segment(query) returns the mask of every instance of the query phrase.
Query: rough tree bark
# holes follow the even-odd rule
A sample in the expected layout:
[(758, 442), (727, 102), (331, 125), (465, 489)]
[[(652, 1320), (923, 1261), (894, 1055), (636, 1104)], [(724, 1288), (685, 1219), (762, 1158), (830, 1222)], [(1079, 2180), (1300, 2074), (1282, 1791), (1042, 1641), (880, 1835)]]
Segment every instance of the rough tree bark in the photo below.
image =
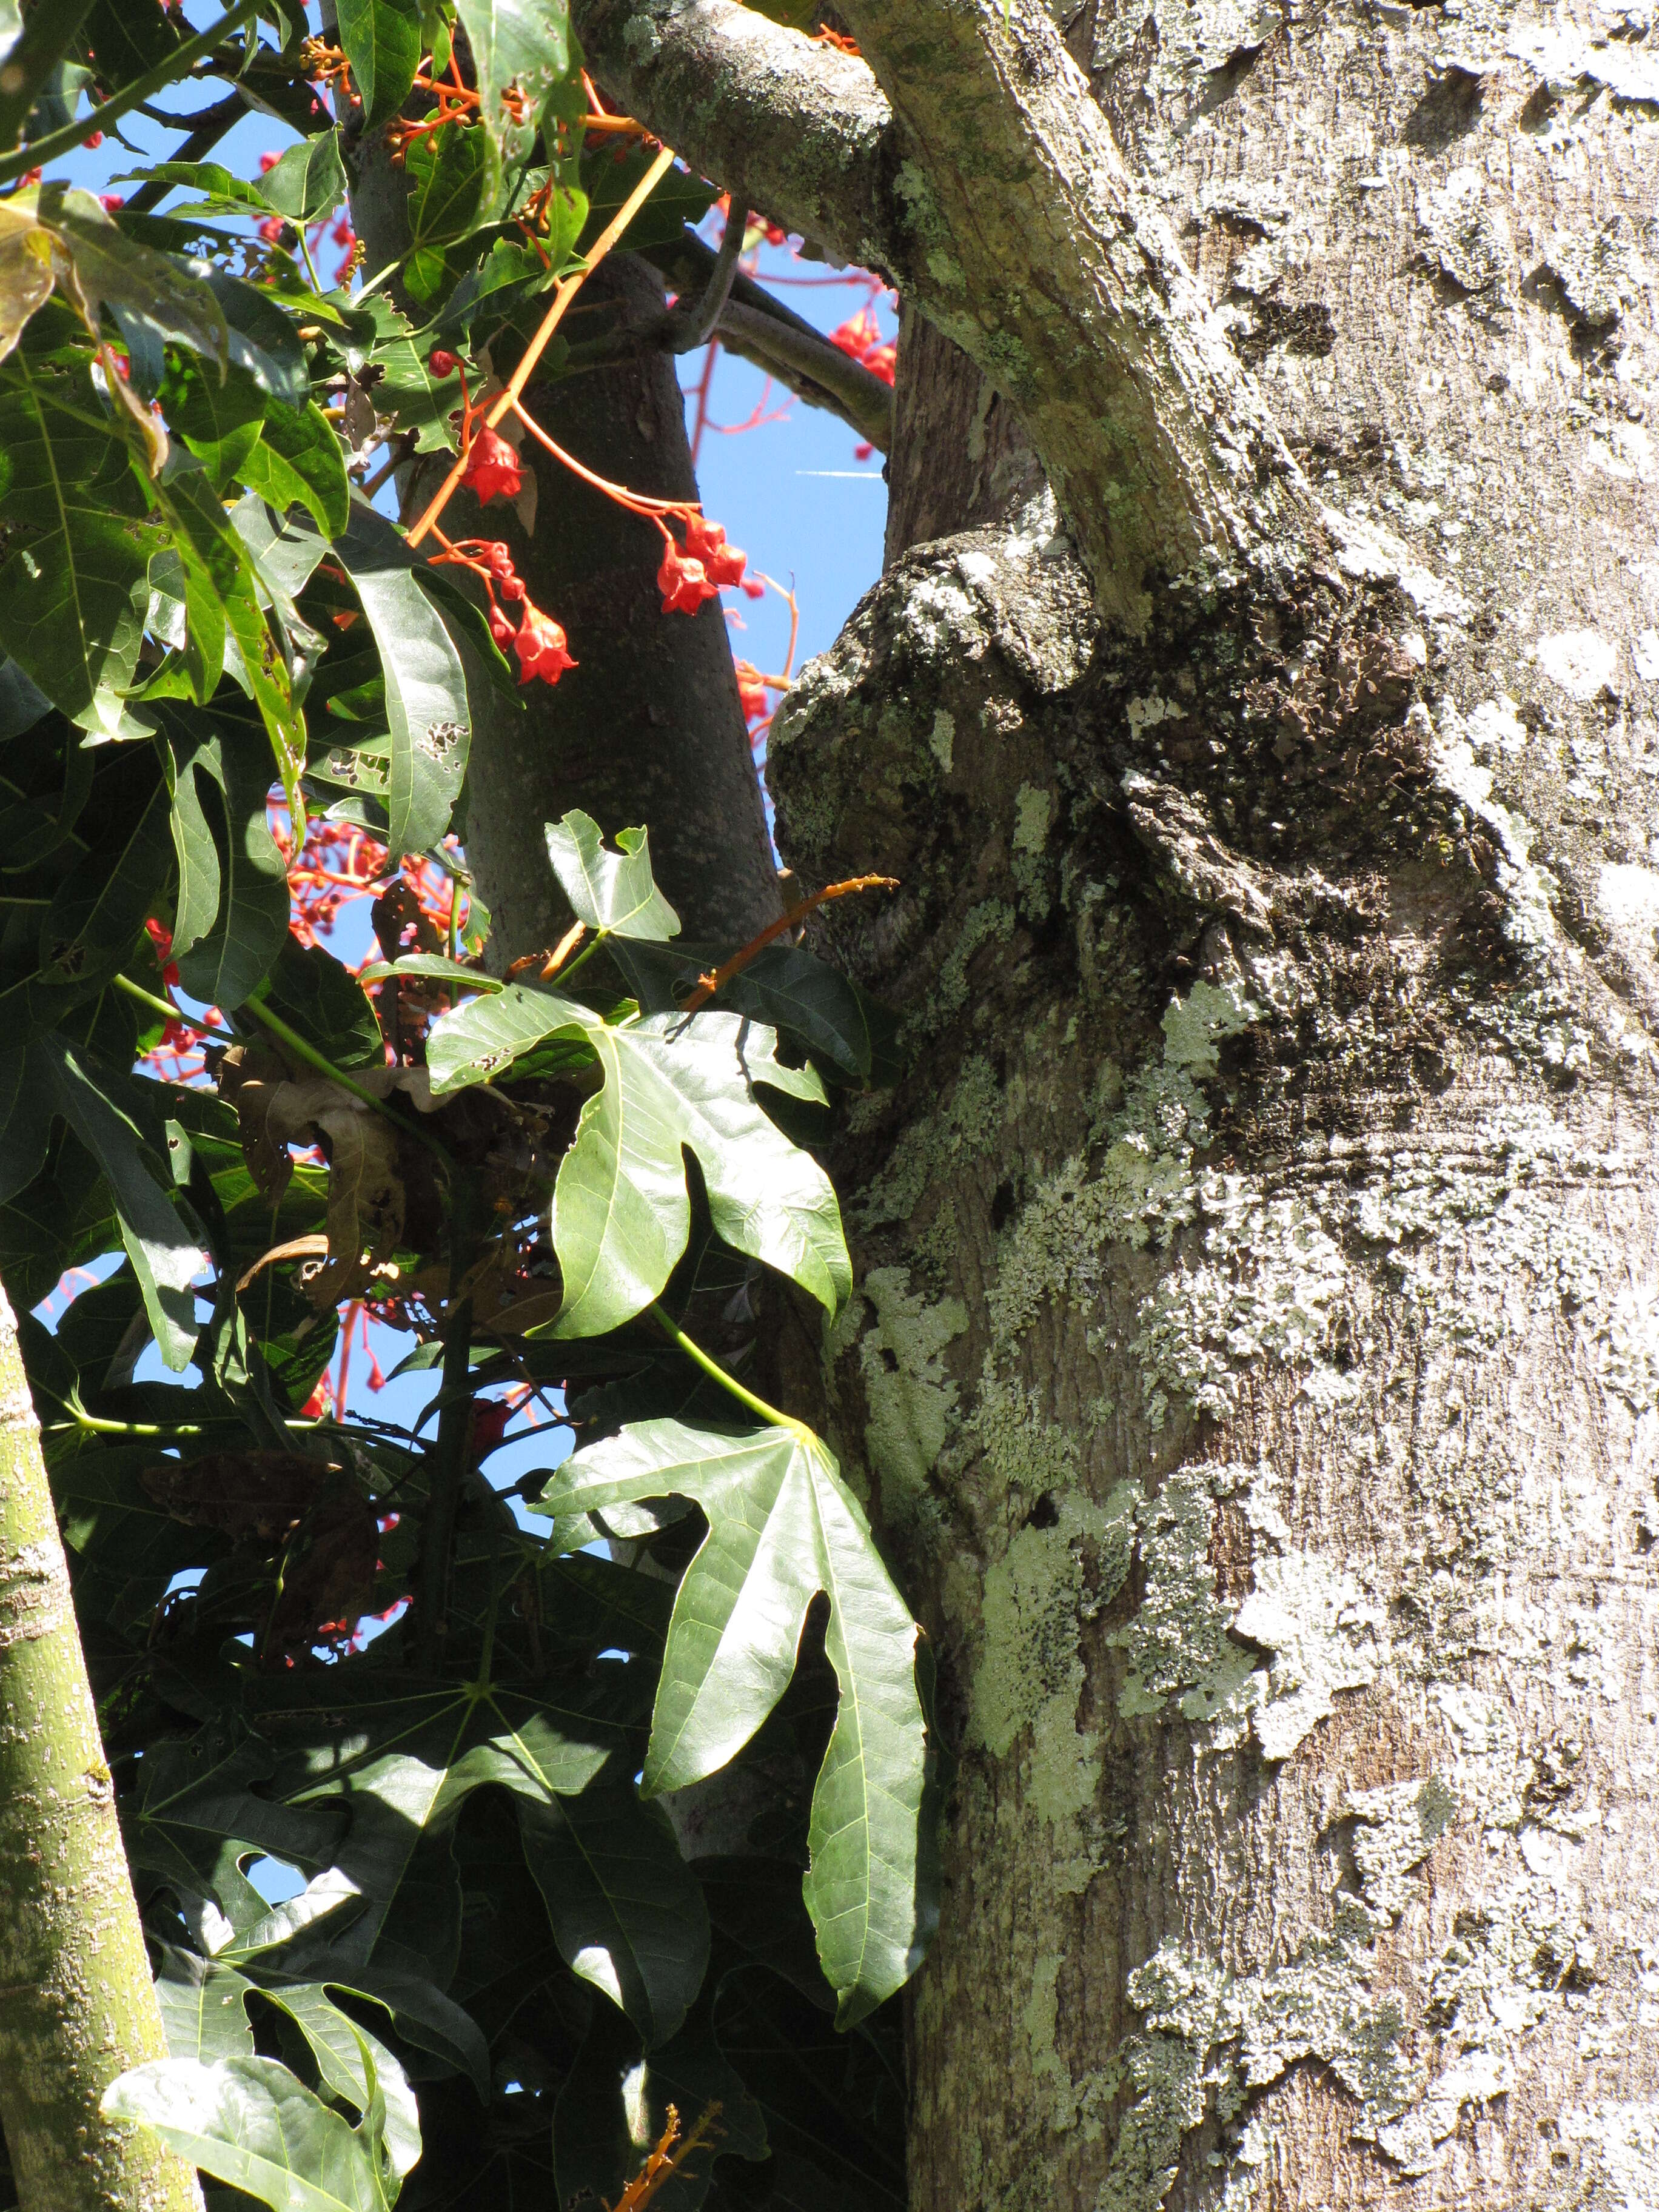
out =
[(1659, 558), (1654, 443), (1659, 57), (1645, 12), (1566, 5), (1068, 5), (1058, 27), (1030, 0), (860, 0), (842, 9), (872, 68), (720, 0), (578, 0), (583, 43), (605, 86), (740, 198), (894, 276), (906, 295), (888, 571), (776, 719), (770, 761), (784, 855), (809, 883), (882, 868), (905, 885), (882, 910), (831, 909), (823, 939), (904, 1012), (913, 1073), (851, 1111), (837, 1158), (861, 1289), (824, 1346), (793, 1339), (794, 1388), (820, 1398), (939, 1650), (950, 1785), (941, 1935), (913, 1998), (911, 2189), (917, 2209), (1650, 2207), (1659, 2166), (1659, 1699), (1650, 1651), (1659, 1601), (1659, 1181), (1650, 1141), (1659, 1003)]
[(151, 2132), (98, 2118), (99, 2098), (118, 2073), (167, 2052), (76, 1627), (61, 1541), (11, 1310), (0, 1288), (0, 2123), (26, 2212), (201, 2212), (192, 2169), (165, 2151)]

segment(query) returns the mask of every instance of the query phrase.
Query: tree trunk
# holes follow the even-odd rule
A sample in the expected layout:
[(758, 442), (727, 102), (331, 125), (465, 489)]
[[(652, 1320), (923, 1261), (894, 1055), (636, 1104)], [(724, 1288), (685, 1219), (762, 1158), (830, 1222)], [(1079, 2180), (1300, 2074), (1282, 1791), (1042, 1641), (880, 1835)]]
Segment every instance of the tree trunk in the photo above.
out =
[[(663, 549), (656, 526), (585, 485), (509, 421), (502, 428), (518, 447), (526, 484), (519, 499), (482, 507), (459, 489), (443, 519), (446, 534), (504, 539), (532, 599), (564, 627), (577, 666), (552, 687), (536, 680), (524, 690), (525, 713), (497, 712), (476, 739), (470, 762), (466, 850), (494, 918), (490, 959), (500, 962), (556, 943), (571, 919), (548, 863), (544, 828), (574, 805), (592, 813), (607, 836), (640, 822), (652, 825), (657, 876), (690, 940), (741, 945), (777, 916), (780, 895), (722, 609), (707, 601), (695, 617), (663, 617), (654, 579)], [(589, 471), (649, 497), (690, 501), (698, 497), (674, 357), (655, 340), (665, 304), (662, 279), (647, 262), (619, 252), (599, 266), (565, 328), (573, 343), (621, 342), (624, 350), (601, 368), (526, 388), (526, 407), (549, 434)], [(377, 137), (352, 145), (351, 218), (377, 267), (407, 247), (407, 180)], [(442, 479), (437, 456), (399, 477), (407, 520)]]
[(101, 2118), (99, 2098), (125, 2069), (167, 2054), (75, 1620), (64, 1554), (10, 1308), (0, 1289), (0, 2119), (25, 2212), (200, 2212), (192, 2171), (166, 2151), (151, 2132)]
[[(1431, 10), (1191, 19), (1157, 0), (1146, 17), (1074, 11), (1071, 42), (1329, 514), (1331, 548), (1153, 591), (1146, 628), (1095, 627), (1093, 588), (1046, 497), (988, 498), (989, 392), (936, 335), (902, 350), (889, 572), (776, 718), (769, 757), (783, 854), (809, 884), (877, 868), (905, 880), (885, 911), (827, 909), (821, 939), (903, 1011), (914, 1066), (897, 1092), (854, 1108), (837, 1163), (862, 1288), (827, 1348), (830, 1420), (844, 1465), (867, 1467), (879, 1522), (939, 1654), (941, 1729), (952, 1754), (940, 1936), (913, 1996), (911, 2187), (916, 2209), (1650, 2206), (1659, 2165), (1659, 1860), (1651, 1815), (1659, 1738), (1650, 1644), (1659, 1595), (1659, 1178), (1653, 1158), (1658, 747), (1651, 189), (1659, 149), (1659, 69), (1646, 46)], [(906, 449), (906, 425), (962, 422), (978, 440)]]
[(605, 87), (748, 203), (892, 274), (906, 295), (887, 574), (775, 718), (769, 759), (784, 854), (809, 884), (877, 868), (904, 878), (890, 905), (827, 908), (817, 937), (903, 1012), (913, 1067), (896, 1091), (854, 1105), (836, 1158), (861, 1288), (823, 1351), (786, 1335), (796, 1404), (817, 1395), (935, 1644), (948, 1785), (941, 1934), (913, 1995), (911, 2189), (916, 2210), (1650, 2206), (1659, 2160), (1659, 1866), (1650, 1817), (1659, 1716), (1649, 1650), (1659, 1590), (1659, 1177), (1652, 1161), (1659, 747), (1652, 181), (1659, 145), (1659, 76), (1644, 16), (1477, 9), (1058, 10), (1097, 110), (1030, 1), (842, 0), (869, 69), (717, 0), (578, 0), (583, 46)]

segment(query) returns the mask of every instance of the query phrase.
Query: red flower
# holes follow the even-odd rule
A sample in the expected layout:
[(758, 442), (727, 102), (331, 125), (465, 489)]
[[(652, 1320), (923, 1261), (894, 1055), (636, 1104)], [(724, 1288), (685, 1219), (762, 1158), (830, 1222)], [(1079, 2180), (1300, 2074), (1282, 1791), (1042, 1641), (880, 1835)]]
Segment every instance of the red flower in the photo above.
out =
[(684, 555), (671, 538), (665, 540), (664, 556), (655, 580), (663, 596), (662, 612), (681, 611), (695, 615), (703, 600), (716, 596), (716, 586), (709, 580), (702, 560)]
[(112, 193), (98, 195), (100, 206), (108, 214), (120, 210), (125, 204), (124, 196)]
[(747, 558), (742, 550), (726, 545), (724, 526), (694, 514), (686, 520), (687, 552), (701, 562), (710, 581), (716, 586), (735, 586), (742, 582)]
[(749, 661), (738, 659), (734, 664), (742, 708), (747, 720), (765, 715), (767, 710), (766, 690), (761, 672)]
[(742, 582), (741, 587), (745, 595), (754, 600), (764, 597), (765, 586), (757, 580), (746, 578)]
[(82, 142), (88, 149), (95, 149), (103, 143), (104, 135), (101, 131), (94, 131)]
[(503, 653), (514, 642), (516, 634), (512, 620), (500, 607), (492, 602), (488, 611), (489, 626), (493, 638)]
[(144, 927), (155, 950), (164, 982), (169, 988), (179, 988), (179, 977), (177, 963), (171, 959), (173, 939), (172, 933), (157, 919), (153, 917), (146, 921)]
[(265, 242), (274, 245), (280, 243), (285, 226), (283, 221), (280, 217), (272, 216), (261, 222), (258, 227), (258, 234)]
[(479, 429), (470, 448), (468, 465), (462, 481), (483, 504), (498, 495), (509, 498), (516, 497), (522, 486), (522, 473), (518, 456), (504, 439), (487, 427)]
[(281, 156), (276, 151), (267, 151), (261, 154), (259, 160), (261, 173), (269, 173), (279, 162)]
[(446, 380), (456, 374), (459, 365), (457, 356), (447, 349), (434, 348), (428, 358), (428, 365), (433, 374), (441, 380)]
[(515, 571), (508, 549), (503, 542), (496, 541), (487, 544), (484, 556), (496, 586), (503, 596), (512, 600), (523, 600), (526, 596), (526, 586)]
[(520, 684), (538, 677), (554, 685), (565, 671), (578, 665), (568, 653), (566, 634), (556, 622), (526, 600), (522, 624), (514, 641), (521, 667)]

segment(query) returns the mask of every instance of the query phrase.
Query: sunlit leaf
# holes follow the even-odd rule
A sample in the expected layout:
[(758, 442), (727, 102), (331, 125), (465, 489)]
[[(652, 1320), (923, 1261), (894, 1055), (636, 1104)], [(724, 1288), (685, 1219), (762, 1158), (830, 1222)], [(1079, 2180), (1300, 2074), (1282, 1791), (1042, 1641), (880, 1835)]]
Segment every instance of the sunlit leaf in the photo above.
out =
[(398, 2194), (398, 2178), (380, 2141), (385, 2110), (378, 2097), (357, 2129), (325, 2105), (275, 2059), (240, 2056), (211, 2062), (175, 2058), (149, 2062), (118, 2076), (105, 2093), (100, 2107), (108, 2117), (143, 2124), (157, 2132), (171, 2149), (204, 2171), (282, 2212), (389, 2212)]
[(791, 1276), (833, 1313), (851, 1291), (851, 1273), (834, 1193), (821, 1168), (770, 1121), (751, 1095), (754, 1082), (823, 1098), (817, 1075), (777, 1063), (773, 1032), (727, 1014), (653, 1018), (612, 1028), (585, 1006), (555, 994), (513, 986), (442, 1017), (430, 1035), (428, 1061), (437, 1093), (499, 1073), (546, 1038), (581, 1036), (599, 1060), (604, 1085), (584, 1103), (577, 1139), (560, 1166), (553, 1207), (554, 1241), (564, 1280), (564, 1302), (551, 1333), (562, 1336), (599, 1335), (631, 1317), (659, 1296), (686, 1244), (690, 1219), (683, 1149), (693, 1151), (702, 1170), (714, 1229), (727, 1243)]
[(654, 884), (650, 861), (648, 831), (642, 828), (624, 829), (617, 834), (616, 853), (605, 849), (598, 824), (584, 812), (573, 809), (557, 824), (548, 824), (545, 832), (550, 860), (575, 917), (591, 927), (623, 938), (661, 941), (679, 934), (679, 918)]
[(903, 1984), (919, 1962), (930, 1927), (921, 1835), (926, 1739), (915, 1670), (916, 1629), (883, 1565), (865, 1519), (826, 1449), (805, 1431), (778, 1428), (728, 1433), (652, 1420), (578, 1453), (558, 1472), (535, 1510), (550, 1516), (595, 1511), (674, 1492), (692, 1498), (708, 1517), (709, 1533), (683, 1578), (670, 1628), (643, 1775), (647, 1793), (681, 1789), (726, 1765), (766, 1718), (790, 1682), (807, 1610), (822, 1593), (830, 1601), (824, 1645), (841, 1688), (837, 1718), (814, 1794), (805, 1894), (826, 1978), (838, 1994), (842, 2026), (860, 2018)]

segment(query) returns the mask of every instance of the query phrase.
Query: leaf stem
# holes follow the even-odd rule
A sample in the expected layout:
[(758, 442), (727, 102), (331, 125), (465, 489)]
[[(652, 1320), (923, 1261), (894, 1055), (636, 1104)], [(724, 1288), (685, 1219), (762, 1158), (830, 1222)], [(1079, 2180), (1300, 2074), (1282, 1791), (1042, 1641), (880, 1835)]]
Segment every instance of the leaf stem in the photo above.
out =
[(466, 1389), (470, 1373), (472, 1307), (470, 1298), (462, 1300), (448, 1316), (441, 1377), (442, 1405), (432, 1455), (434, 1468), (422, 1539), (416, 1606), (418, 1651), (422, 1662), (430, 1668), (441, 1660), (443, 1637), (447, 1633), (447, 1611), (455, 1522), (471, 1442), (474, 1403)]
[(118, 973), (112, 980), (117, 988), (137, 1002), (171, 1022), (177, 1022), (195, 1029), (204, 1028), (204, 1021), (198, 1021), (167, 1000), (150, 992), (124, 975)]
[(166, 60), (118, 91), (87, 115), (0, 160), (0, 184), (8, 183), (76, 148), (93, 134), (107, 130), (116, 120), (185, 72), (198, 59), (211, 51), (221, 38), (254, 15), (259, 0), (238, 0), (204, 30), (179, 44)]
[(659, 1302), (654, 1302), (646, 1310), (665, 1334), (701, 1370), (765, 1423), (795, 1433), (804, 1443), (817, 1444), (816, 1434), (807, 1425), (775, 1407), (748, 1389), (677, 1326)]
[[(676, 157), (672, 149), (665, 147), (611, 222), (586, 253), (583, 270), (559, 282), (551, 305), (507, 386), (496, 398), (483, 422), (492, 430), (516, 404), (542, 354), (580, 286), (617, 241)], [(412, 549), (432, 529), (469, 465), (468, 441), (464, 441), (462, 448), (430, 504), (409, 532), (406, 542)]]
[(19, 141), (44, 80), (66, 53), (91, 4), (91, 0), (62, 0), (53, 8), (37, 6), (30, 14), (0, 69), (0, 147), (9, 148)]
[(386, 1102), (336, 1066), (283, 1020), (257, 999), (249, 998), (238, 1011), (252, 1016), (299, 1058), (391, 1121), (400, 1132), (415, 1139), (449, 1169), (455, 1164), (445, 1146), (413, 1121), (397, 1114)]

